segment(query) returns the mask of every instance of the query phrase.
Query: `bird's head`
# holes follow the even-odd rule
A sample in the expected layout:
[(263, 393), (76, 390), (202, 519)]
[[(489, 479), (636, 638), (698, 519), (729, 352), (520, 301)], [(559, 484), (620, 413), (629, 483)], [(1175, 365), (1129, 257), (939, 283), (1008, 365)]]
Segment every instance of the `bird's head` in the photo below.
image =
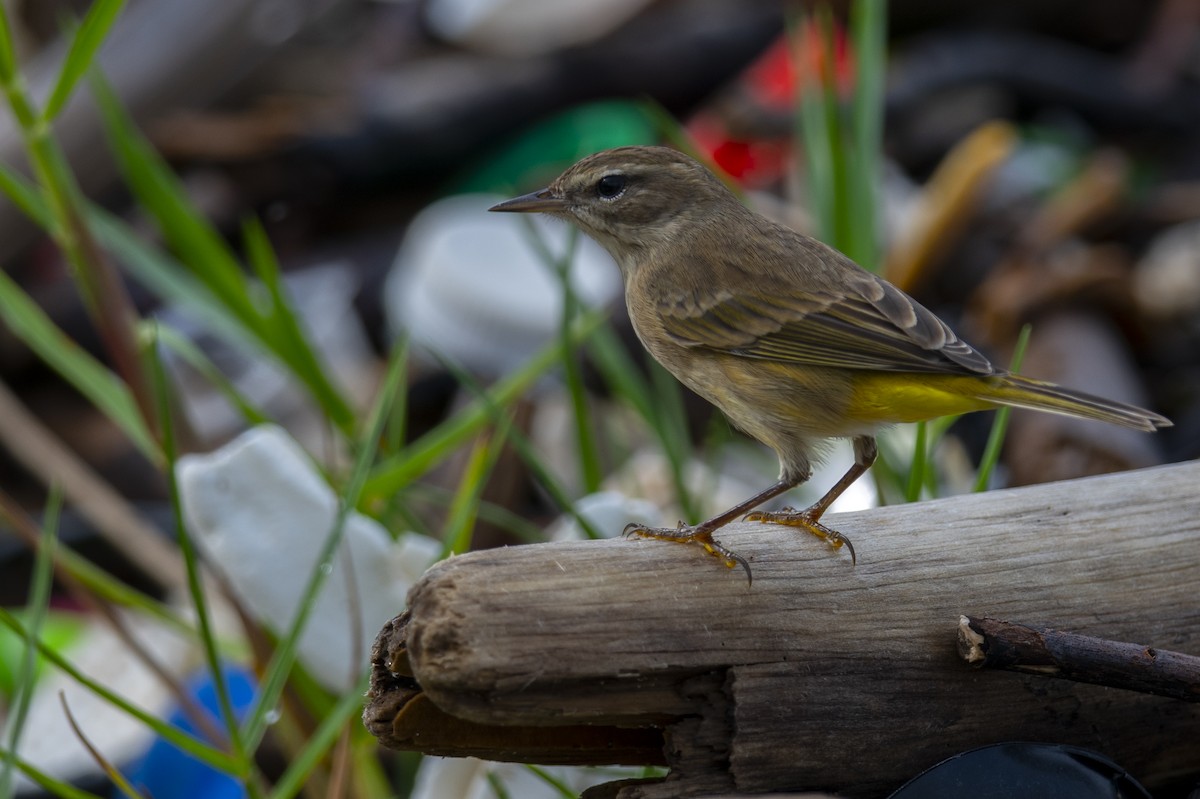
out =
[(708, 169), (686, 155), (666, 147), (632, 146), (607, 150), (584, 158), (566, 170), (545, 189), (499, 203), (489, 210), (507, 212), (543, 212), (572, 222), (607, 249), (623, 267), (645, 250), (672, 244), (686, 238), (695, 227), (716, 221), (713, 216), (731, 205), (741, 209), (741, 203)]

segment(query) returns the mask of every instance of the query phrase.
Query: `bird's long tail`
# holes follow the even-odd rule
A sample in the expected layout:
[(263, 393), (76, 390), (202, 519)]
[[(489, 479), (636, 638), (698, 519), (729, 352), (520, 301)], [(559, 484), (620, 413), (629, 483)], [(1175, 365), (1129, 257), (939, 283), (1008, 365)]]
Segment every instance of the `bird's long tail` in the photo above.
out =
[(991, 385), (981, 398), (998, 404), (1031, 409), (1106, 422), (1143, 431), (1153, 431), (1159, 428), (1172, 426), (1172, 422), (1159, 414), (1128, 404), (1109, 400), (1064, 388), (1057, 385), (1016, 375), (1007, 375)]

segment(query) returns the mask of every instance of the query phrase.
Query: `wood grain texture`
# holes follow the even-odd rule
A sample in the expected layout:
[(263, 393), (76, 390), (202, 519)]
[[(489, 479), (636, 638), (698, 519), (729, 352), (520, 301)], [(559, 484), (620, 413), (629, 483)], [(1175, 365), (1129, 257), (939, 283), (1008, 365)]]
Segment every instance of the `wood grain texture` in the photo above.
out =
[(1200, 654), (1200, 462), (829, 517), (858, 547), (858, 563), (797, 531), (769, 525), (734, 523), (717, 537), (752, 562), (754, 586), (694, 548), (643, 539), (544, 544), (473, 553), (436, 565), (411, 592), (406, 658), (422, 691), (443, 713), (480, 724), (523, 727), (589, 724), (665, 727), (671, 783), (631, 786), (621, 796), (685, 796), (702, 791), (835, 790), (845, 795), (879, 796), (945, 757), (979, 745), (1010, 740), (1068, 742), (1101, 750), (1150, 786), (1200, 772), (1200, 707), (1173, 700), (1026, 675), (976, 672), (955, 654), (960, 614), (1003, 618)]

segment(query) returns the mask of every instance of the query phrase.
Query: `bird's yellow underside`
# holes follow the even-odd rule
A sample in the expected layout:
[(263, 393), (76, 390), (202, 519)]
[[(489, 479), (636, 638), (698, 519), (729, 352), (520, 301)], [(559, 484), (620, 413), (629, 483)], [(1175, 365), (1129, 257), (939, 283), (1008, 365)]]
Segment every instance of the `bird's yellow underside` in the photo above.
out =
[(920, 421), (990, 408), (995, 405), (979, 397), (989, 387), (984, 379), (968, 376), (946, 375), (904, 374), (881, 372), (861, 372), (853, 380), (854, 388), (846, 409), (846, 416), (868, 423), (888, 424)]

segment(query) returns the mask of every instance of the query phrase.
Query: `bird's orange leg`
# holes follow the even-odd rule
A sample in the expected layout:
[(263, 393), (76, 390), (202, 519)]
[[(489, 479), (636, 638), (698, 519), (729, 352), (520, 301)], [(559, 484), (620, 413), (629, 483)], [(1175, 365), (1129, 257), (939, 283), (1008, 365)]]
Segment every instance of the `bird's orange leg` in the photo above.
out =
[(744, 516), (745, 521), (757, 521), (779, 524), (801, 528), (829, 543), (836, 550), (845, 545), (852, 557), (852, 563), (856, 563), (856, 553), (850, 540), (841, 533), (820, 523), (820, 519), (834, 501), (851, 485), (867, 472), (878, 456), (875, 438), (863, 436), (854, 438), (855, 463), (851, 467), (827, 493), (807, 509), (800, 511), (789, 507), (777, 512), (753, 511)]
[(684, 525), (681, 521), (676, 528), (651, 528), (634, 522), (624, 528), (623, 535), (699, 545), (709, 554), (719, 559), (730, 569), (740, 565), (745, 571), (749, 580), (752, 584), (751, 568), (745, 558), (729, 550), (713, 538), (713, 532), (759, 505), (790, 489), (798, 483), (794, 480), (782, 479), (767, 489), (715, 517), (695, 526)]

